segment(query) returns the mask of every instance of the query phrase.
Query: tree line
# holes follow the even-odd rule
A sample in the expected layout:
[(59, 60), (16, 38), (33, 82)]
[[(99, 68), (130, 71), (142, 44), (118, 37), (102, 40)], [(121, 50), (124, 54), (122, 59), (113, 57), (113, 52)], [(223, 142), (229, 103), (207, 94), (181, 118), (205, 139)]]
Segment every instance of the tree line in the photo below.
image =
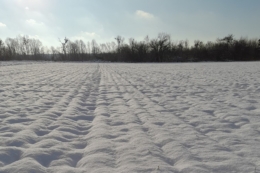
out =
[(113, 41), (105, 43), (99, 44), (93, 39), (93, 40), (86, 43), (81, 40), (77, 40), (73, 41), (67, 38), (63, 39), (64, 40), (59, 39), (60, 46), (56, 47), (49, 47), (43, 46), (42, 42), (38, 39), (32, 38), (28, 36), (18, 36), (15, 38), (8, 38), (4, 41), (0, 39), (0, 61), (17, 60), (39, 60), (62, 61), (96, 61), (94, 60), (117, 62), (188, 62), (211, 61), (253, 61), (260, 60), (260, 39), (251, 39), (245, 38), (235, 39), (233, 35), (229, 35), (223, 38), (219, 38), (214, 42), (209, 41), (205, 43), (199, 40), (195, 40), (193, 45), (190, 46), (188, 40), (184, 40), (176, 42), (172, 41), (170, 35), (165, 33), (159, 33), (156, 38), (150, 38), (147, 35), (142, 41), (138, 41), (131, 37), (127, 42), (123, 36), (117, 36)]

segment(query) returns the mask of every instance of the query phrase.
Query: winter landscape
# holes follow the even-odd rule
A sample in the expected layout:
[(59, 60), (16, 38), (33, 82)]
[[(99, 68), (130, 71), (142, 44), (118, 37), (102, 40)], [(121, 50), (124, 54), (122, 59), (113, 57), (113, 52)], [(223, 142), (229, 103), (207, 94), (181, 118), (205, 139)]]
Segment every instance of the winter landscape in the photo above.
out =
[(109, 63), (64, 63), (42, 62), (23, 62), (13, 61), (0, 63), (0, 173), (60, 173), (133, 172), (207, 173), (211, 172), (222, 173), (254, 173), (260, 171), (260, 72), (260, 62), (205, 63), (145, 64)]

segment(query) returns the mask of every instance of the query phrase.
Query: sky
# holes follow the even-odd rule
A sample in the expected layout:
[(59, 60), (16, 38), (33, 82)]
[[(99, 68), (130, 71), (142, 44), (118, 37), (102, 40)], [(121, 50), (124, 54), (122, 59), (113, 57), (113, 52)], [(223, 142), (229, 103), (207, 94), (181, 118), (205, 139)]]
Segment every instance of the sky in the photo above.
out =
[(125, 38), (126, 42), (129, 38), (134, 38), (137, 40), (143, 40), (147, 35), (151, 38), (156, 38), (159, 33), (163, 32), (171, 35), (172, 41), (189, 40), (190, 44), (193, 44), (194, 40), (210, 41), (214, 41), (218, 38), (222, 38), (232, 33), (236, 38), (244, 37), (253, 38), (260, 38), (260, 0), (158, 0), (0, 0), (0, 39), (4, 40), (9, 37), (13, 38), (19, 35), (27, 35), (32, 38), (37, 38), (46, 46), (60, 46), (59, 39), (67, 38), (74, 41), (77, 39), (86, 42), (90, 41), (94, 39), (99, 43), (115, 41), (115, 37), (119, 35)]

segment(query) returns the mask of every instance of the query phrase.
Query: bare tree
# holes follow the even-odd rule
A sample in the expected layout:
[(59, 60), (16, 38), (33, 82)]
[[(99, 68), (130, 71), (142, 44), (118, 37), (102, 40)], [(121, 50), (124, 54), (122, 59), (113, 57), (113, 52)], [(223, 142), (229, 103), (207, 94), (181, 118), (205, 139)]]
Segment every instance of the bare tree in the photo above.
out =
[(66, 47), (69, 40), (68, 40), (65, 36), (64, 41), (63, 43), (59, 38), (59, 42), (61, 43), (61, 47), (64, 55), (64, 58), (61, 59), (66, 60), (67, 60), (67, 54)]
[(5, 60), (4, 58), (4, 54), (5, 48), (4, 43), (0, 38), (0, 60)]
[(103, 43), (101, 44), (100, 45), (100, 49), (101, 53), (107, 53), (108, 51), (107, 45)]
[(80, 41), (76, 40), (75, 43), (76, 43), (79, 50), (79, 56), (82, 61), (84, 61), (84, 57), (86, 56), (87, 52), (86, 44), (83, 42), (85, 41), (79, 40)]
[(30, 52), (29, 47), (29, 45), (30, 41), (29, 36), (26, 35), (22, 37), (22, 41), (25, 53), (23, 54), (28, 55), (29, 55), (29, 50)]
[(234, 36), (231, 34), (229, 34), (229, 35), (221, 39), (217, 39), (218, 41), (226, 43), (228, 45), (232, 44), (234, 40)]
[(75, 44), (77, 44), (79, 48), (80, 54), (86, 54), (87, 53), (86, 50), (86, 43), (85, 45), (84, 41), (80, 40), (75, 42), (77, 43)]
[(41, 41), (37, 39), (30, 39), (29, 42), (30, 54), (36, 56), (40, 54), (42, 45)]
[(167, 52), (168, 51), (169, 51), (171, 46), (170, 35), (168, 34), (163, 33), (159, 33), (158, 37), (156, 39), (152, 39), (150, 42), (151, 51), (154, 53), (155, 57), (155, 61), (158, 62), (162, 62), (164, 59)]
[(79, 47), (80, 45), (76, 43), (80, 43), (79, 42), (77, 39), (75, 42), (69, 41), (67, 45), (68, 53), (70, 55), (69, 58), (70, 60), (77, 61), (79, 60), (80, 52), (80, 47)]
[(135, 62), (139, 62), (148, 61), (149, 47), (149, 38), (147, 35), (144, 40), (145, 41), (140, 41), (138, 42), (136, 41), (132, 38), (129, 39), (129, 45), (131, 52), (132, 56), (131, 60), (132, 58)]
[(116, 51), (116, 44), (113, 40), (110, 45), (112, 49), (112, 51)]
[(114, 39), (117, 41), (117, 46), (118, 44), (117, 50), (118, 54), (117, 61), (122, 61), (121, 53), (122, 47), (122, 46), (124, 43), (124, 38), (122, 36), (118, 36)]
[(258, 50), (260, 50), (260, 38), (258, 41)]
[(51, 51), (52, 55), (51, 56), (51, 60), (55, 61), (60, 60), (59, 57), (60, 53), (58, 49), (55, 49), (52, 45), (51, 47)]
[(7, 47), (8, 55), (9, 59), (15, 59), (15, 58), (19, 51), (19, 44), (16, 39), (9, 38), (8, 37), (5, 41)]
[(96, 57), (100, 52), (100, 49), (96, 41), (93, 39), (91, 43), (92, 50), (92, 54)]
[(89, 41), (88, 40), (87, 47), (87, 53), (91, 54), (91, 45)]
[(134, 38), (130, 38), (129, 41), (129, 45), (132, 53), (134, 53), (136, 48), (136, 42)]
[(114, 39), (117, 41), (118, 47), (118, 52), (120, 53), (121, 46), (124, 44), (124, 38), (120, 36), (118, 36)]

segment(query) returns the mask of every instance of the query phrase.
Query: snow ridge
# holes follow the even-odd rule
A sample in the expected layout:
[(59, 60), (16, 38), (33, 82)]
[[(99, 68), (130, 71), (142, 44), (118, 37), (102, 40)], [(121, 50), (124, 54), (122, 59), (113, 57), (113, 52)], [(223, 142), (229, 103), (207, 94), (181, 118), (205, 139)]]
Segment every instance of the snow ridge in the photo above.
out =
[(253, 172), (260, 167), (260, 129), (259, 106), (260, 76), (259, 63), (231, 63), (143, 64), (83, 63), (34, 63), (28, 64), (10, 63), (0, 67), (0, 173), (13, 172), (66, 173), (73, 172), (79, 173), (88, 172), (163, 172), (185, 173), (232, 172)]

